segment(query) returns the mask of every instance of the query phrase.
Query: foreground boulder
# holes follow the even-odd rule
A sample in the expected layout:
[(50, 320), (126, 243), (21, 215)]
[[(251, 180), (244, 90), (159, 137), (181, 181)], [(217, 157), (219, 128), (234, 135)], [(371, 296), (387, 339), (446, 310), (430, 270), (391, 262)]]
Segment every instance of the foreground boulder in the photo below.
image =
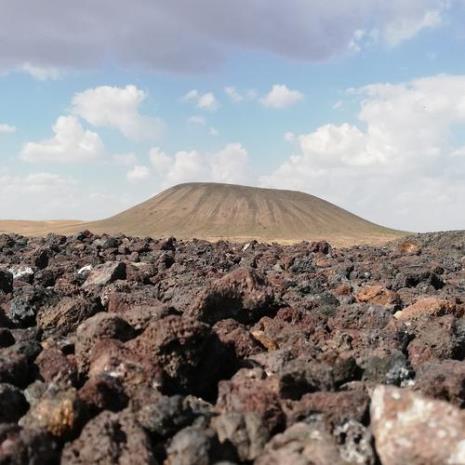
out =
[(383, 465), (438, 465), (451, 464), (458, 465), (465, 464), (465, 416), (462, 411), (453, 406), (441, 401), (429, 399), (409, 391), (387, 386), (377, 386), (372, 395), (371, 408), (372, 429), (376, 444), (376, 448)]

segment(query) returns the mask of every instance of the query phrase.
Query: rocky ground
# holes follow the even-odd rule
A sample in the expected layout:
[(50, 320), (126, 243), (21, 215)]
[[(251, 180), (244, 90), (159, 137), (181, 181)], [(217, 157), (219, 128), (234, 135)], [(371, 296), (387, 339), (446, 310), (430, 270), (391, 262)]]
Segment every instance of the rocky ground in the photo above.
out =
[(326, 243), (303, 243), (293, 246), (192, 242), (97, 236), (84, 232), (69, 238), (53, 235), (40, 239), (0, 235), (0, 464), (127, 465), (159, 464), (172, 465), (242, 464), (273, 465), (396, 465), (465, 464), (465, 232), (420, 235), (378, 248), (363, 246), (339, 251)]

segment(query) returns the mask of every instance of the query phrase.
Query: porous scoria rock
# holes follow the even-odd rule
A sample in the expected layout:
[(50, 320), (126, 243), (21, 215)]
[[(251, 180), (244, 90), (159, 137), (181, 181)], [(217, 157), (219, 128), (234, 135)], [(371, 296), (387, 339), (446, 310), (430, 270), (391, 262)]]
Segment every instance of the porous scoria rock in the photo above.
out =
[(237, 455), (241, 461), (251, 461), (257, 458), (262, 452), (269, 437), (269, 433), (262, 420), (259, 415), (253, 412), (245, 413), (231, 412), (213, 418), (211, 426), (216, 432), (220, 443), (229, 443), (233, 445), (236, 451)]
[(191, 398), (178, 395), (172, 396), (164, 396), (160, 394), (156, 395), (152, 392), (151, 394), (143, 397), (141, 405), (137, 406), (137, 402), (133, 402), (133, 407), (136, 411), (136, 417), (139, 423), (148, 431), (156, 437), (166, 439), (172, 436), (185, 427), (191, 425), (196, 418), (210, 413), (211, 405), (206, 403), (199, 409), (192, 405)]
[(363, 287), (356, 295), (357, 302), (375, 304), (388, 306), (389, 305), (396, 306), (400, 301), (399, 295), (394, 291), (387, 289), (383, 285), (377, 284), (379, 285), (372, 285)]
[(77, 368), (75, 360), (73, 356), (67, 356), (63, 354), (63, 352), (56, 347), (52, 347), (41, 352), (35, 361), (36, 365), (38, 366), (41, 377), (47, 382), (63, 382), (73, 384), (77, 378)]
[(11, 346), (6, 349), (0, 351), (0, 383), (9, 383), (19, 387), (24, 387), (28, 382), (31, 376), (31, 367), (27, 355), (23, 353), (19, 353), (14, 350), (15, 346)]
[(40, 329), (47, 333), (51, 333), (65, 335), (75, 330), (81, 322), (85, 320), (101, 310), (97, 302), (81, 297), (65, 297), (55, 305), (50, 307), (45, 307), (40, 310), (37, 317), (37, 324)]
[(5, 423), (16, 422), (28, 410), (29, 406), (21, 390), (9, 384), (0, 384), (0, 423)]
[(108, 285), (116, 280), (126, 278), (126, 265), (121, 262), (112, 263), (114, 262), (109, 262), (104, 264), (99, 265), (92, 270), (83, 285), (84, 288), (88, 288)]
[(60, 447), (58, 443), (50, 434), (43, 430), (33, 429), (22, 429), (16, 425), (12, 424), (0, 424), (0, 464), (5, 465), (59, 465)]
[(44, 393), (43, 397), (35, 404), (31, 408), (26, 415), (21, 419), (20, 424), (25, 427), (33, 429), (43, 429), (53, 436), (61, 438), (65, 438), (76, 431), (81, 425), (84, 418), (83, 406), (77, 395), (76, 389), (72, 388), (62, 390), (51, 384), (50, 389)]
[(421, 253), (422, 249), (420, 245), (416, 242), (412, 240), (403, 240), (399, 245), (398, 249), (400, 253), (408, 255), (418, 255)]
[(457, 408), (445, 402), (427, 398), (415, 393), (397, 388), (379, 385), (373, 392), (371, 403), (371, 428), (375, 439), (376, 449), (383, 465), (460, 465), (465, 464), (465, 417), (463, 412)]
[(13, 290), (13, 274), (10, 272), (6, 270), (1, 270), (0, 268), (0, 291), (4, 293), (11, 293)]
[(300, 400), (283, 402), (282, 404), (286, 414), (288, 425), (305, 420), (316, 414), (322, 414), (325, 420), (332, 425), (340, 425), (350, 420), (361, 422), (365, 421), (368, 414), (370, 400), (368, 395), (365, 390), (359, 389), (360, 390), (337, 392), (320, 392), (305, 394)]
[[(374, 454), (371, 448), (369, 434), (360, 424), (359, 437), (352, 437), (341, 431), (337, 433), (351, 440), (355, 440), (354, 444), (338, 444), (335, 437), (331, 434), (323, 424), (317, 420), (313, 423), (297, 423), (288, 428), (284, 433), (276, 435), (266, 446), (263, 453), (254, 461), (255, 465), (356, 465), (374, 465), (375, 461)], [(348, 425), (347, 430), (352, 426)]]
[(458, 331), (459, 322), (453, 315), (445, 315), (440, 317), (424, 320), (420, 322), (413, 320), (411, 326), (411, 330), (414, 334), (414, 339), (408, 345), (407, 350), (410, 363), (415, 368), (428, 361), (463, 358), (464, 348), (464, 338), (460, 331)]
[(200, 320), (212, 324), (223, 319), (230, 318), (243, 322), (257, 321), (266, 311), (271, 312), (271, 307), (274, 301), (274, 295), (272, 289), (266, 282), (254, 269), (248, 268), (238, 268), (211, 284), (199, 298), (191, 310), (191, 314)]
[(151, 323), (141, 335), (127, 344), (134, 352), (140, 356), (141, 362), (147, 366), (159, 367), (167, 377), (167, 390), (177, 392), (187, 392), (207, 397), (214, 396), (217, 381), (231, 372), (232, 364), (228, 357), (229, 351), (224, 347), (208, 325), (190, 318), (178, 316), (169, 316)]
[(455, 405), (462, 408), (465, 406), (465, 362), (456, 360), (443, 360), (423, 364), (417, 369), (414, 389), (427, 396), (432, 397), (450, 402)]
[(208, 465), (212, 463), (211, 459), (214, 452), (214, 435), (213, 431), (197, 427), (187, 427), (180, 431), (175, 435), (167, 448), (167, 457), (163, 465)]
[(434, 316), (439, 316), (447, 314), (455, 314), (458, 312), (463, 314), (463, 309), (457, 308), (457, 305), (447, 300), (434, 297), (426, 297), (418, 300), (413, 304), (394, 314), (394, 317), (399, 320), (407, 320), (419, 318), (424, 318)]
[(138, 424), (132, 415), (128, 412), (116, 413), (106, 411), (87, 423), (78, 439), (70, 443), (64, 448), (60, 465), (157, 465), (148, 435)]
[[(4, 274), (0, 297), (0, 420), (14, 423), (0, 423), (0, 465), (55, 465), (63, 454), (63, 463), (71, 465), (145, 463), (202, 464), (384, 465), (386, 444), (399, 440), (394, 463), (434, 465), (450, 458), (460, 464), (464, 430), (457, 408), (465, 406), (465, 276), (464, 272), (465, 232), (418, 235), (408, 239), (415, 247), (400, 246), (402, 240), (381, 247), (361, 246), (333, 250), (327, 243), (283, 245), (253, 242), (247, 245), (224, 242), (158, 240), (83, 233), (70, 237), (52, 235), (42, 238), (0, 235), (0, 269), (14, 271), (12, 287)], [(412, 409), (403, 414), (381, 421), (369, 416), (370, 393), (379, 384), (409, 387), (400, 394), (415, 397), (413, 404), (423, 406), (411, 431), (392, 429), (386, 443), (377, 441), (378, 455), (370, 431), (386, 429), (394, 421), (405, 422)], [(440, 444), (442, 456), (424, 456), (430, 444)], [(423, 407), (442, 400), (440, 408)], [(431, 427), (433, 420), (450, 428)]]
[(264, 371), (259, 368), (249, 370), (245, 369), (239, 370), (229, 381), (220, 381), (218, 390), (217, 409), (221, 412), (253, 412), (259, 415), (268, 430), (272, 432), (280, 428), (284, 423), (284, 414), (280, 403), (279, 392), (279, 380), (275, 377), (267, 377)]
[(135, 336), (135, 332), (131, 326), (123, 319), (117, 315), (103, 312), (101, 312), (87, 319), (78, 326), (76, 333), (76, 353), (79, 370), (84, 373), (88, 370), (91, 352), (97, 341), (105, 339), (114, 339), (122, 341), (126, 341)]

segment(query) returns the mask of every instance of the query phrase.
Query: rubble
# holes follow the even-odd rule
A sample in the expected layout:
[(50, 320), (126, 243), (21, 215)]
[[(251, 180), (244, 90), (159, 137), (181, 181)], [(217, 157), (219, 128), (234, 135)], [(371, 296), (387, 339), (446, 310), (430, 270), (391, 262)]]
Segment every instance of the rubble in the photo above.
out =
[(462, 409), (465, 405), (465, 232), (418, 235), (378, 247), (360, 246), (340, 250), (323, 241), (290, 245), (193, 241), (107, 236), (84, 232), (71, 237), (50, 235), (41, 239), (2, 234), (0, 252), (0, 464), (134, 464), (182, 465), (186, 464), (327, 465), (465, 464), (465, 419)]

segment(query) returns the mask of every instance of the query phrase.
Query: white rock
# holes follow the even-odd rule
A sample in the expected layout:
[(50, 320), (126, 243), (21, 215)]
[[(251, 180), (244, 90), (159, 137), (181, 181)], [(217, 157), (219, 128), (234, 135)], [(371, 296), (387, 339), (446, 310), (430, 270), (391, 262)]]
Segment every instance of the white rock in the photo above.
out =
[(93, 267), (90, 263), (89, 265), (87, 265), (78, 270), (78, 273), (79, 275), (87, 273), (91, 271), (92, 271)]
[(427, 398), (408, 390), (387, 386), (377, 386), (373, 392), (371, 402), (371, 428), (374, 436), (377, 451), (383, 465), (465, 465), (465, 417), (463, 411), (446, 402)]
[(19, 265), (13, 265), (7, 270), (13, 275), (13, 279), (17, 279), (25, 277), (33, 276), (34, 275), (34, 271), (31, 267), (27, 266)]

